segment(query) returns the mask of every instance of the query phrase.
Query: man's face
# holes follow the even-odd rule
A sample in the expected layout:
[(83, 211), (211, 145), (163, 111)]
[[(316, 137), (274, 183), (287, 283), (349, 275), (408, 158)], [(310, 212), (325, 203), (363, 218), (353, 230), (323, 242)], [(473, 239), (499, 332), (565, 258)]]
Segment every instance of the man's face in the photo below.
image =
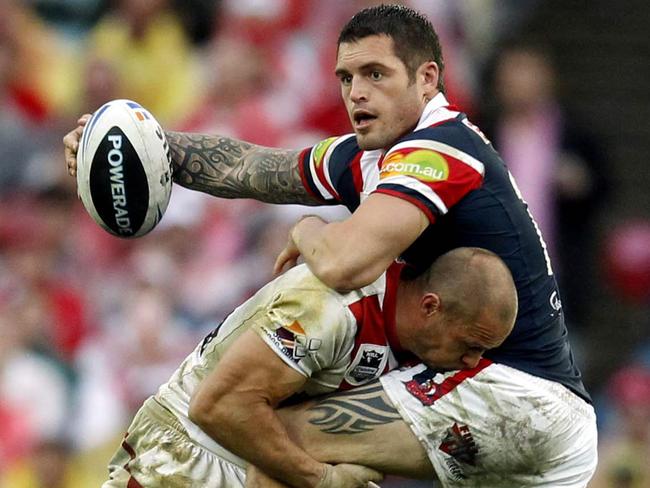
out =
[(366, 150), (385, 148), (389, 146), (400, 137), (413, 129), (417, 124), (426, 103), (423, 78), (417, 76), (413, 83), (409, 78), (406, 67), (394, 53), (392, 39), (384, 35), (373, 35), (354, 42), (339, 44), (336, 72), (340, 82), (342, 96), (360, 148)]
[(485, 313), (482, 318), (474, 323), (468, 324), (458, 321), (450, 321), (442, 314), (438, 314), (432, 318), (426, 329), (408, 349), (415, 354), (426, 364), (433, 368), (444, 370), (451, 370), (475, 368), (485, 351), (500, 346), (509, 333), (509, 328), (497, 322), (493, 322)]

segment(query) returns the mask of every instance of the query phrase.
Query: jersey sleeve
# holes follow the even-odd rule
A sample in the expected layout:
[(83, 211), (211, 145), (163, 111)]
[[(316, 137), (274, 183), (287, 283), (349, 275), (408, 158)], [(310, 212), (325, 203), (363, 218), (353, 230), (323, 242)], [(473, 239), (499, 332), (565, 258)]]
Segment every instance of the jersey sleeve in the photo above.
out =
[(301, 154), (300, 163), (300, 172), (303, 185), (310, 194), (325, 204), (334, 204), (345, 203), (346, 198), (352, 189), (360, 184), (360, 180), (355, 182), (354, 173), (350, 168), (354, 161), (360, 158), (361, 151), (357, 145), (354, 133), (338, 137), (331, 137), (321, 141), (313, 147), (305, 149)]
[(468, 153), (449, 144), (435, 140), (422, 138), (405, 141), (397, 144), (387, 152), (380, 165), (380, 180), (376, 192), (388, 194), (408, 201), (419, 207), (432, 223), (437, 216), (446, 214), (450, 208), (471, 191), (481, 186), (484, 178), (484, 164)]
[(348, 356), (354, 345), (354, 339), (356, 332), (356, 324), (352, 323), (342, 304), (331, 291), (325, 289), (311, 290), (292, 288), (278, 291), (265, 313), (266, 320), (256, 323), (252, 328), (286, 364), (307, 377), (311, 377), (321, 370), (335, 368)]

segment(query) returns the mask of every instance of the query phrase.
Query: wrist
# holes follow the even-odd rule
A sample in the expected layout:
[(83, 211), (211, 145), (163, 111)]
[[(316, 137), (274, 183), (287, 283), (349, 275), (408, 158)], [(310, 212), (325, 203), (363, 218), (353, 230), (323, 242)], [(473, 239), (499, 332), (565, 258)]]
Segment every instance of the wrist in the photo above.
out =
[(301, 466), (302, 469), (297, 472), (294, 471), (298, 476), (292, 480), (291, 485), (308, 488), (318, 488), (328, 486), (327, 482), (330, 465), (313, 460), (313, 462), (305, 463)]
[(316, 488), (324, 488), (330, 485), (331, 480), (330, 479), (331, 475), (331, 471), (332, 465), (327, 464), (322, 462), (321, 467), (321, 474), (315, 485), (310, 485)]

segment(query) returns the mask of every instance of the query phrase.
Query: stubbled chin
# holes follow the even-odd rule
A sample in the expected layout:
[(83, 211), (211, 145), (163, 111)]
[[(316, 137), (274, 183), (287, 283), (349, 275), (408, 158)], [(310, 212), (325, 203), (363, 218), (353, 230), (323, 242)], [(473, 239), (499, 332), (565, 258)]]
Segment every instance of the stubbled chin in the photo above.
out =
[(362, 150), (370, 151), (373, 150), (380, 149), (384, 146), (380, 142), (373, 139), (373, 138), (363, 134), (356, 134), (357, 139), (357, 143)]

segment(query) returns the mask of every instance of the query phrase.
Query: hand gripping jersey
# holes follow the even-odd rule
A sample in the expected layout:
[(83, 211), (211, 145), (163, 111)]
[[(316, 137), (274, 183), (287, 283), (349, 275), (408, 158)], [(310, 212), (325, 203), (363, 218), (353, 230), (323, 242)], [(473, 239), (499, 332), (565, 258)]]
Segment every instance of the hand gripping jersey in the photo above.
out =
[(443, 95), (439, 93), (427, 106), (415, 130), (401, 138), (388, 150), (362, 151), (358, 146), (354, 135), (330, 138), (303, 152), (301, 159), (301, 175), (306, 189), (325, 204), (342, 204), (353, 212), (367, 196), (375, 191), (406, 200), (417, 206), (428, 217), (430, 224), (420, 237), (403, 253), (402, 258), (417, 272), (425, 269), (436, 257), (453, 248), (464, 246), (482, 247), (496, 253), (505, 261), (513, 275), (518, 293), (519, 311), (513, 332), (499, 348), (489, 351), (485, 356), (492, 360), (546, 379), (559, 382), (589, 401), (569, 345), (559, 293), (544, 241), (509, 171), (484, 135), (462, 114), (451, 109)]
[(409, 354), (401, 351), (394, 329), (395, 296), (400, 266), (393, 266), (374, 283), (362, 289), (343, 294), (333, 291), (313, 276), (304, 264), (290, 270), (267, 285), (234, 311), (202, 341), (180, 366), (169, 381), (160, 388), (155, 399), (174, 414), (194, 442), (223, 459), (239, 466), (245, 466), (244, 462), (220, 446), (188, 419), (188, 411), (190, 398), (201, 382), (216, 365), (231, 343), (246, 330), (253, 329), (286, 364), (308, 378), (302, 393), (312, 396), (367, 383), (412, 358)]

